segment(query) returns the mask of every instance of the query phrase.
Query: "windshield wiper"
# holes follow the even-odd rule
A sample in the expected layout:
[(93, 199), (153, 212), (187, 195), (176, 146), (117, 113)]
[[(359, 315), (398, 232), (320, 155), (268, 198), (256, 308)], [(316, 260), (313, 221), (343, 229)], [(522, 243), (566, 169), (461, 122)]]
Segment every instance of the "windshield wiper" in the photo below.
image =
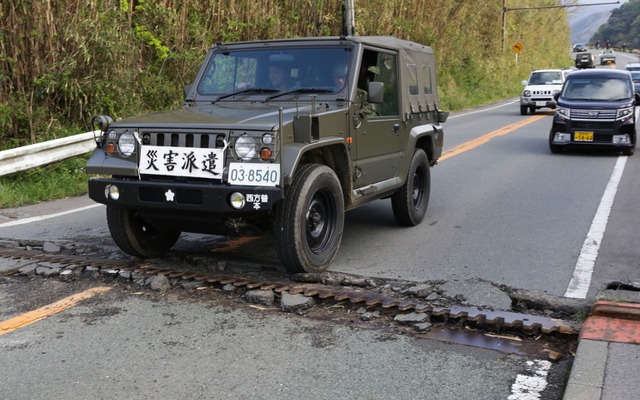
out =
[(261, 93), (259, 94), (266, 93), (274, 93), (279, 91), (277, 89), (265, 88), (245, 88), (247, 89), (238, 90), (238, 91), (222, 95), (221, 95), (211, 102), (214, 104), (219, 101), (239, 94), (248, 93)]
[(263, 102), (267, 102), (275, 98), (294, 93), (334, 93), (334, 90), (324, 88), (302, 87), (303, 88), (298, 88), (286, 91), (276, 94), (267, 97)]

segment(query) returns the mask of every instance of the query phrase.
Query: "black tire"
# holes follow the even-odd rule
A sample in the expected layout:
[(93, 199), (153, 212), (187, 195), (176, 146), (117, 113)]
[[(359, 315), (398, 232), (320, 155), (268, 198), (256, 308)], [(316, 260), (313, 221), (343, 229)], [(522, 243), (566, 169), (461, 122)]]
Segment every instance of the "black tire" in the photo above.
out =
[(430, 192), (430, 170), (427, 154), (421, 149), (416, 149), (413, 155), (405, 184), (396, 192), (391, 196), (393, 213), (398, 224), (402, 226), (414, 226), (419, 224), (425, 216), (429, 200)]
[(526, 115), (528, 110), (528, 107), (526, 106), (520, 106), (520, 114), (522, 115)]
[(531, 106), (529, 110), (530, 112), (530, 114), (535, 114), (536, 110), (536, 108), (532, 106)]
[(551, 131), (549, 135), (549, 148), (551, 152), (555, 154), (560, 153), (563, 151), (563, 147), (559, 145), (554, 145), (553, 142), (554, 132)]
[(276, 209), (274, 230), (279, 256), (287, 270), (292, 273), (305, 272), (320, 272), (327, 269), (337, 254), (342, 238), (344, 223), (344, 198), (340, 182), (334, 171), (327, 166), (316, 164), (306, 164), (300, 166), (284, 198)]
[(176, 242), (182, 232), (176, 231), (169, 231), (161, 230), (149, 224), (139, 215), (137, 211), (111, 206), (107, 206), (107, 221), (109, 230), (114, 241), (121, 250), (131, 255), (142, 258), (153, 258), (158, 257), (167, 252)]

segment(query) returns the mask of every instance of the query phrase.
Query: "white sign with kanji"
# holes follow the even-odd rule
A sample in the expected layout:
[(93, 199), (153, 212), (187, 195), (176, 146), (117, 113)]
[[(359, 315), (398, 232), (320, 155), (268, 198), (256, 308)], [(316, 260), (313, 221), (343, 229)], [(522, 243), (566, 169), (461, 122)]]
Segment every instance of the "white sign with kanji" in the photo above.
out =
[(139, 169), (140, 174), (193, 177), (213, 179), (221, 179), (224, 166), (224, 149), (171, 147), (142, 145), (141, 149)]

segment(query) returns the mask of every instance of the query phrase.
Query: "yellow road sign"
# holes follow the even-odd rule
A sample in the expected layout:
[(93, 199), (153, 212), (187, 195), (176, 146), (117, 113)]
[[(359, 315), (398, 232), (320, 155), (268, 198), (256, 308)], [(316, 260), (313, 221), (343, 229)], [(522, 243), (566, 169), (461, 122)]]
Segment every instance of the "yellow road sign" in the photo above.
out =
[(524, 47), (521, 42), (517, 42), (512, 48), (514, 52), (519, 53), (523, 50)]

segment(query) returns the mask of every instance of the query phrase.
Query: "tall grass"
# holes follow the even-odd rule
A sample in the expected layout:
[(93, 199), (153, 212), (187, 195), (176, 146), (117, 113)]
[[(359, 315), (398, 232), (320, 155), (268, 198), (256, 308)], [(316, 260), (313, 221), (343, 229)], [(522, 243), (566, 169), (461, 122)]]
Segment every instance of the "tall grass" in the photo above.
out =
[(44, 167), (32, 169), (0, 178), (0, 208), (16, 207), (27, 204), (33, 204), (43, 201), (76, 196), (87, 191), (87, 184), (88, 176), (84, 170), (88, 156), (81, 156)]

